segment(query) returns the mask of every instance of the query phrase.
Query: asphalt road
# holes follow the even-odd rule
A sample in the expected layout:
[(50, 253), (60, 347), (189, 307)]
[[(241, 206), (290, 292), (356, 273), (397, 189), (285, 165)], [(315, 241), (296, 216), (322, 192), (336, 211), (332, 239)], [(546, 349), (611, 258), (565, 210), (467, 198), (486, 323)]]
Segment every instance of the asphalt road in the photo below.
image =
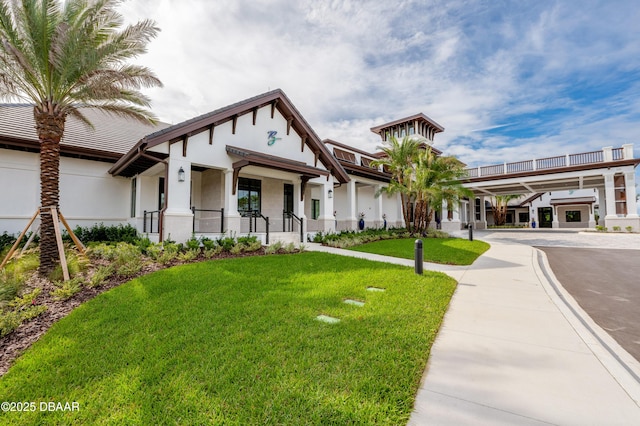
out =
[(557, 278), (563, 286), (598, 325), (604, 329), (624, 348), (640, 362), (640, 250), (618, 249), (603, 249), (568, 247), (537, 247), (546, 253), (550, 266)]

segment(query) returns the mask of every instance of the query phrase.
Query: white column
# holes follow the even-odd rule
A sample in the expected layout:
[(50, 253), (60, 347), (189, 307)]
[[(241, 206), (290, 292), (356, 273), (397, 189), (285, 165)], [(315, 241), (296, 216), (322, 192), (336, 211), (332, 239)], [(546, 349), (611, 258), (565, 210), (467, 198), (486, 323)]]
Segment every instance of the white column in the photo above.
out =
[(604, 162), (608, 162), (613, 161), (613, 152), (612, 154), (613, 147), (611, 146), (607, 147), (604, 147), (603, 150), (603, 158)]
[(589, 207), (589, 216), (588, 227), (591, 228), (595, 228), (596, 225), (594, 211), (594, 205), (596, 204), (591, 204), (587, 206)]
[(352, 178), (347, 184), (347, 194), (348, 214), (347, 221), (346, 225), (347, 229), (356, 229), (357, 219), (357, 202), (356, 181)]
[(557, 206), (552, 205), (551, 207), (552, 209), (552, 228), (559, 228), (559, 221), (557, 213)]
[[(193, 214), (190, 207), (191, 187), (191, 162), (182, 157), (182, 143), (177, 143), (172, 145), (168, 164), (166, 207), (163, 218), (163, 240), (169, 238), (179, 243), (184, 242), (191, 238), (193, 231)], [(180, 181), (181, 169), (184, 174), (184, 181)]]
[[(450, 204), (445, 202), (443, 207), (443, 216), (441, 219), (441, 227), (443, 231), (448, 232), (458, 231), (461, 229), (460, 222), (460, 210), (461, 206), (460, 203), (452, 203)], [(452, 209), (452, 220), (448, 219), (448, 211)]]
[(635, 171), (625, 172), (625, 190), (627, 210), (627, 218), (638, 218), (637, 209), (636, 193), (635, 178)]
[(478, 228), (481, 229), (487, 229), (486, 208), (485, 202), (485, 198), (484, 196), (480, 196), (480, 213), (481, 215), (479, 224)]
[[(322, 186), (323, 195), (320, 198), (320, 215), (318, 219), (319, 230), (323, 232), (335, 232), (335, 219), (333, 215), (334, 209), (334, 202), (335, 192), (333, 186), (333, 179), (331, 179)], [(331, 198), (329, 198), (329, 193), (331, 193)]]
[(382, 228), (383, 224), (383, 196), (380, 192), (382, 188), (382, 185), (376, 185), (374, 188), (375, 194), (380, 194), (375, 200), (375, 213), (374, 211), (375, 219), (374, 226)]
[(303, 223), (303, 234), (306, 242), (306, 236), (307, 226), (305, 213), (305, 203), (302, 197), (302, 183), (301, 179), (296, 179), (294, 182), (294, 212), (298, 217), (302, 219)]
[(605, 182), (605, 192), (606, 210), (606, 214), (605, 219), (610, 218), (617, 218), (615, 203), (614, 175), (614, 172), (607, 172), (603, 173)]
[(237, 209), (238, 203), (237, 190), (235, 194), (233, 190), (235, 183), (233, 179), (233, 170), (225, 170), (224, 175), (224, 200), (225, 218), (224, 216), (225, 224), (225, 230), (228, 234), (234, 232), (239, 234), (241, 231), (241, 218)]
[(598, 214), (599, 214), (598, 222), (596, 225), (604, 226), (604, 219), (606, 215), (606, 201), (605, 192), (603, 187), (600, 187), (597, 189), (598, 193), (598, 200), (599, 210)]

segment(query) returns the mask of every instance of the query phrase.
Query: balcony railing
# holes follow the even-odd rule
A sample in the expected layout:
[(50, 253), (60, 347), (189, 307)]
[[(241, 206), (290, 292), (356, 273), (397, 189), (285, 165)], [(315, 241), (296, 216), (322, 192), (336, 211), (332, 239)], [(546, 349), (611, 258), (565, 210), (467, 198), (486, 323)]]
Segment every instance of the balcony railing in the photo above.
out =
[(625, 159), (625, 147), (620, 148), (606, 148), (601, 151), (597, 151), (557, 156), (538, 159), (471, 168), (466, 168), (467, 178), (476, 178), (481, 177), (505, 175), (526, 172), (533, 172), (537, 170), (547, 170), (566, 167), (582, 165), (603, 163), (607, 161), (606, 151), (610, 150), (610, 161), (616, 161)]

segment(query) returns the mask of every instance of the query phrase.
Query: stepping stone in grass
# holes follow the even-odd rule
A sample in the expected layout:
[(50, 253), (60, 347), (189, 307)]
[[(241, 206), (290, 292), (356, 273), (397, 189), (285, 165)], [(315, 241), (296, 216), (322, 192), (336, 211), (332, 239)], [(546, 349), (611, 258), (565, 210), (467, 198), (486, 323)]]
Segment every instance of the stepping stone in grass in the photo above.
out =
[(340, 322), (340, 319), (325, 315), (319, 315), (315, 318), (318, 320), (323, 322), (332, 324)]

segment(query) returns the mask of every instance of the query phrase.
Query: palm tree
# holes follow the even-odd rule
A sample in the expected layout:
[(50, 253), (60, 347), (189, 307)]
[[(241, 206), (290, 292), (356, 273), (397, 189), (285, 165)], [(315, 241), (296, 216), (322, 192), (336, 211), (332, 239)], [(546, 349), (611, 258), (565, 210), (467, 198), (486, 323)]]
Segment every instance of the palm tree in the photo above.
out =
[(494, 226), (500, 226), (505, 225), (506, 221), (507, 211), (509, 201), (519, 198), (522, 195), (511, 194), (509, 195), (497, 195), (490, 198), (491, 207), (494, 219)]
[(130, 117), (149, 124), (156, 120), (147, 109), (150, 103), (148, 98), (139, 91), (144, 87), (162, 86), (157, 77), (147, 68), (130, 64), (129, 60), (145, 52), (147, 43), (160, 31), (152, 21), (145, 20), (121, 29), (123, 18), (115, 9), (120, 0), (16, 0), (12, 1), (2, 0), (0, 4), (0, 97), (7, 99), (19, 99), (32, 104), (37, 133), (40, 143), (41, 218), (40, 272), (44, 274), (52, 270), (58, 258), (53, 220), (48, 208), (53, 207), (59, 210), (59, 175), (60, 145), (67, 117), (72, 116), (91, 127), (81, 108), (96, 108), (111, 114)]
[(380, 159), (373, 161), (372, 165), (377, 166), (382, 165), (387, 172), (391, 173), (392, 178), (388, 186), (382, 188), (382, 192), (390, 195), (399, 193), (401, 197), (401, 201), (405, 225), (408, 231), (412, 233), (412, 221), (413, 223), (411, 204), (414, 197), (413, 188), (415, 171), (414, 170), (415, 162), (420, 149), (420, 143), (413, 138), (405, 137), (400, 141), (396, 138), (392, 136), (388, 141), (384, 141), (384, 145), (378, 148), (386, 155)]
[(472, 196), (472, 192), (463, 186), (459, 181), (465, 174), (464, 165), (457, 158), (450, 156), (442, 156), (436, 155), (429, 146), (418, 154), (415, 167), (415, 181), (416, 204), (415, 213), (415, 231), (422, 234), (426, 233), (436, 211), (441, 211), (444, 203), (449, 207), (448, 216), (452, 214), (452, 206), (458, 203), (461, 198), (467, 196)]

